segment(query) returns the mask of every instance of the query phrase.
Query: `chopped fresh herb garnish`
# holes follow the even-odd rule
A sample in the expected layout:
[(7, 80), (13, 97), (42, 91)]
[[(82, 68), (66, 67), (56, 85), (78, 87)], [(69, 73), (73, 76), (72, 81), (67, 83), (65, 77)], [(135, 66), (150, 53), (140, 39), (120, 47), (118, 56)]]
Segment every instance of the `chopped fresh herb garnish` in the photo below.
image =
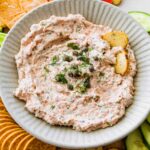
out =
[(87, 90), (87, 88), (82, 84), (81, 83), (77, 89), (78, 92), (81, 93), (85, 93)]
[(63, 34), (64, 33), (60, 32), (60, 36), (63, 36)]
[(49, 70), (47, 66), (44, 66), (44, 69), (45, 73), (49, 73)]
[(78, 58), (77, 59), (82, 61), (88, 64), (89, 62), (89, 58), (85, 57), (87, 56), (81, 55), (83, 56), (78, 56)]
[(89, 70), (90, 72), (94, 72), (95, 70), (93, 65), (90, 65)]
[(59, 60), (59, 56), (54, 56), (51, 61), (51, 65), (55, 65)]
[(90, 64), (88, 64), (84, 62), (78, 66), (81, 67), (86, 67)]
[(85, 93), (87, 90), (87, 89), (91, 87), (90, 82), (90, 77), (88, 77), (84, 79), (79, 85), (77, 89), (77, 91), (81, 93)]
[(61, 83), (64, 84), (68, 83), (67, 79), (65, 78), (65, 74), (60, 73), (56, 75), (55, 78), (56, 81)]
[(74, 56), (78, 56), (79, 54), (77, 51), (73, 51), (73, 54)]
[(94, 49), (90, 47), (89, 46), (88, 51), (92, 51)]
[(90, 82), (90, 77), (86, 77), (83, 82), (83, 83), (86, 88), (90, 88), (91, 87)]
[(99, 59), (98, 56), (95, 56), (94, 59), (96, 61), (100, 60)]
[(51, 109), (54, 109), (55, 107), (55, 105), (53, 105), (52, 104)]
[(84, 52), (88, 52), (88, 48), (87, 47), (82, 50)]
[(101, 77), (105, 75), (105, 73), (101, 72), (99, 73), (99, 77)]
[(78, 44), (74, 43), (68, 43), (68, 45), (66, 45), (74, 50), (79, 50), (80, 49)]
[(63, 59), (64, 61), (71, 62), (73, 59), (71, 56), (65, 55), (64, 54)]
[(68, 84), (67, 86), (69, 90), (73, 90), (74, 88), (72, 84)]
[(79, 69), (78, 65), (72, 65), (68, 70), (68, 76), (72, 77), (76, 77), (74, 78), (79, 77), (82, 75), (82, 74), (80, 70)]
[(101, 72), (99, 72), (98, 78), (98, 82), (102, 81), (104, 79), (105, 73)]

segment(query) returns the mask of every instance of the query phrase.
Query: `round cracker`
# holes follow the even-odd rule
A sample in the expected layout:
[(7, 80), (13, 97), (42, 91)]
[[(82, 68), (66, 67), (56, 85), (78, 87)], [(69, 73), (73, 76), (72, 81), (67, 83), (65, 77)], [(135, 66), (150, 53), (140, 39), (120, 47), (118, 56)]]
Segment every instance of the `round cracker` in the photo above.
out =
[(23, 150), (48, 150), (48, 149), (52, 150), (56, 150), (56, 147), (45, 143), (41, 141), (40, 141), (37, 139), (34, 138), (32, 139), (26, 143), (25, 148), (24, 146)]
[[(14, 122), (2, 122), (4, 123), (0, 123), (0, 129), (7, 126), (14, 125), (16, 125), (18, 128), (18, 125), (13, 123)], [(0, 130), (0, 131), (1, 131), (2, 130)]]
[(0, 118), (5, 118), (12, 119), (13, 120), (9, 114), (4, 113), (0, 113)]
[(0, 113), (2, 111), (6, 112), (6, 110), (4, 106), (0, 105)]
[(12, 119), (6, 118), (0, 118), (0, 123), (6, 122), (10, 122), (15, 123)]
[(0, 106), (6, 107), (3, 105), (4, 104), (0, 102)]
[(12, 119), (10, 115), (6, 112), (5, 111), (1, 111), (0, 113), (0, 117), (7, 116), (6, 118), (11, 118)]
[(23, 148), (23, 150), (26, 150), (28, 146), (35, 138), (33, 136), (32, 138), (28, 140), (25, 144)]
[(16, 148), (16, 150), (22, 150), (26, 143), (26, 142), (32, 138), (34, 138), (32, 136), (28, 134), (28, 135), (21, 140), (20, 143), (19, 142)]
[(10, 133), (11, 131), (15, 131), (16, 129), (20, 129), (20, 128), (14, 125), (9, 125), (11, 126), (7, 126), (1, 129), (0, 132), (0, 141), (2, 139), (4, 134), (6, 133)]
[(0, 97), (0, 104), (4, 105), (3, 104), (3, 103)]
[(6, 139), (9, 134), (15, 131), (20, 130), (20, 128), (12, 128), (14, 129), (10, 129), (3, 132), (3, 134), (1, 134), (0, 139), (0, 150), (2, 145), (2, 144), (5, 139)]
[(14, 137), (15, 138), (18, 134), (23, 133), (23, 130), (19, 129), (13, 132), (8, 134), (7, 136), (3, 141), (1, 147), (2, 150), (4, 150), (4, 149), (8, 150), (8, 148), (10, 144)]
[(6, 126), (0, 126), (0, 137), (2, 134), (3, 133), (8, 130), (13, 128), (17, 128), (19, 127), (15, 124), (10, 124)]
[(13, 139), (9, 145), (8, 150), (16, 150), (17, 145), (21, 142), (21, 140), (27, 136), (28, 134), (28, 132), (27, 134), (24, 130), (23, 133), (20, 134)]

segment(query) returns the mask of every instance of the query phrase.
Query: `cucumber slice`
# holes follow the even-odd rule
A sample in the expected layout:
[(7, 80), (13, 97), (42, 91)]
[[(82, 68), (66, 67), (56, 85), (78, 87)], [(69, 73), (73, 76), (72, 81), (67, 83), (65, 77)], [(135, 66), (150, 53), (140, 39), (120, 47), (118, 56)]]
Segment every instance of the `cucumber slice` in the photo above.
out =
[(126, 144), (127, 150), (148, 150), (148, 149), (143, 142), (142, 136), (139, 129), (136, 130), (129, 134), (126, 140)]
[(129, 12), (130, 15), (139, 23), (140, 23), (147, 32), (150, 32), (150, 14), (142, 12), (137, 12), (139, 11), (135, 12), (137, 11), (133, 11)]
[(147, 118), (148, 123), (150, 124), (150, 113)]
[(5, 33), (1, 33), (0, 31), (0, 48), (2, 44), (5, 39), (6, 35)]
[(146, 122), (144, 122), (141, 126), (141, 130), (145, 139), (145, 140), (149, 146), (150, 148), (150, 125)]

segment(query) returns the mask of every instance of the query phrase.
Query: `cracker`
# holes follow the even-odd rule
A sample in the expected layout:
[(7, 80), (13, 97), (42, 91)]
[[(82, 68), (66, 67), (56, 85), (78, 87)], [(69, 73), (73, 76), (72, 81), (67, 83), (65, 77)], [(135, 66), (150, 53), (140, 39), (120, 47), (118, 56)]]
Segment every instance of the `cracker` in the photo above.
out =
[(10, 122), (15, 123), (12, 119), (6, 118), (0, 118), (0, 123), (6, 122)]
[(32, 138), (34, 138), (30, 135), (28, 135), (24, 137), (18, 144), (16, 148), (16, 150), (22, 150), (26, 143)]
[(0, 150), (2, 145), (2, 144), (4, 140), (8, 137), (9, 134), (15, 131), (20, 130), (20, 128), (11, 128), (13, 129), (5, 130), (7, 129), (3, 130), (3, 131), (0, 135), (1, 135), (0, 138)]
[(47, 0), (19, 0), (19, 3), (23, 11), (27, 12), (43, 4), (47, 2)]
[(24, 13), (24, 12), (19, 5), (19, 4), (18, 0), (0, 0), (0, 19), (4, 24), (8, 25), (11, 20), (13, 20), (14, 17), (19, 15), (20, 14)]
[(112, 47), (122, 46), (120, 47), (126, 48), (126, 47), (129, 42), (127, 34), (125, 32), (117, 31), (111, 31), (113, 32), (106, 33), (106, 34), (102, 36), (102, 39), (106, 40)]
[(40, 141), (34, 138), (34, 139), (31, 140), (26, 143), (26, 145), (23, 150), (48, 150), (48, 149), (52, 150), (56, 150), (56, 147), (42, 142), (43, 141)]
[(21, 128), (19, 131), (19, 129), (15, 131), (13, 131), (13, 132), (8, 134), (6, 138), (5, 137), (2, 143), (1, 148), (2, 150), (6, 150), (4, 149), (8, 150), (8, 148), (13, 139), (18, 135), (24, 132), (23, 131)]
[(11, 28), (18, 22), (21, 17), (25, 15), (25, 13), (21, 13), (23, 14), (20, 14), (16, 16), (9, 22), (7, 24), (8, 27)]
[(12, 140), (10, 144), (9, 145), (8, 150), (16, 150), (17, 145), (23, 140), (21, 139), (24, 139), (28, 134), (28, 132), (27, 134), (24, 130), (23, 133), (21, 133), (13, 139)]

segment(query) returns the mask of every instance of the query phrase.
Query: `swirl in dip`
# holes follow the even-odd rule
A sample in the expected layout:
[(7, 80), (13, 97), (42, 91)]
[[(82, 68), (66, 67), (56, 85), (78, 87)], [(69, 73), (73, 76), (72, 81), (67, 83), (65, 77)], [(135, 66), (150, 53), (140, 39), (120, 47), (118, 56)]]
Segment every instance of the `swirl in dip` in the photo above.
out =
[[(41, 118), (52, 125), (72, 126), (74, 130), (83, 131), (90, 131), (116, 124), (120, 118), (124, 117), (125, 110), (133, 101), (134, 90), (133, 81), (136, 71), (136, 62), (133, 51), (130, 48), (128, 42), (125, 47), (123, 46), (114, 46), (107, 40), (102, 37), (109, 33), (113, 32), (111, 28), (100, 25), (96, 25), (87, 21), (82, 15), (69, 15), (66, 17), (60, 17), (52, 16), (48, 19), (42, 21), (38, 24), (32, 25), (29, 33), (22, 39), (19, 53), (15, 56), (19, 78), (19, 85), (15, 92), (15, 96), (26, 102), (26, 108), (37, 117)], [(121, 65), (125, 58), (126, 66), (123, 73), (117, 73), (117, 65)], [(120, 53), (124, 54), (124, 59), (120, 58), (121, 62), (117, 62), (117, 57)]]

